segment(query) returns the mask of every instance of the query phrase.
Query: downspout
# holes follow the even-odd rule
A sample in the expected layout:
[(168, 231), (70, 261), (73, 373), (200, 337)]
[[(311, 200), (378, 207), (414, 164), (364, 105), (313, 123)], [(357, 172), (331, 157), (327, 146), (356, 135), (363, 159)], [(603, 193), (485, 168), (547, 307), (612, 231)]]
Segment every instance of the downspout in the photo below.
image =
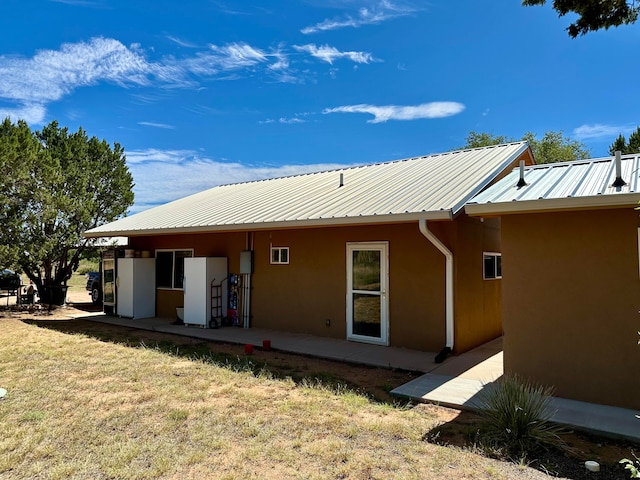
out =
[(454, 345), (454, 283), (453, 279), (454, 275), (453, 266), (453, 253), (429, 230), (426, 219), (419, 219), (419, 229), (422, 235), (434, 245), (445, 257), (445, 299), (446, 321), (446, 342), (445, 346), (435, 358), (435, 363), (441, 363), (452, 350)]

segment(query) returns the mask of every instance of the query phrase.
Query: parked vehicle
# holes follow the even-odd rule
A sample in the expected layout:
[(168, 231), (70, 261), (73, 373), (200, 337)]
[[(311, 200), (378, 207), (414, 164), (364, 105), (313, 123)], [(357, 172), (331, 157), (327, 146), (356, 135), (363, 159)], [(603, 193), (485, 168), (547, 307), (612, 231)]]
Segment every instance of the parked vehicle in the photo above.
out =
[(15, 290), (19, 288), (22, 284), (21, 276), (15, 272), (9, 269), (5, 269), (0, 272), (0, 290)]
[(91, 301), (95, 304), (98, 304), (102, 302), (102, 284), (101, 279), (100, 272), (88, 272), (86, 275), (87, 280), (86, 285), (86, 290), (90, 292)]

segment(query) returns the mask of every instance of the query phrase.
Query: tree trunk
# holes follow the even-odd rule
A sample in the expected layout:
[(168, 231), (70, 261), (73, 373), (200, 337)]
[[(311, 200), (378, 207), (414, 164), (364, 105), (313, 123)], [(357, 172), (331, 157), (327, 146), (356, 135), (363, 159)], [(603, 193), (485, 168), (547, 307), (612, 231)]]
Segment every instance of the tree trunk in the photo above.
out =
[(55, 305), (58, 306), (66, 304), (66, 296), (68, 287), (65, 285), (60, 285), (48, 284), (41, 287), (38, 292), (41, 304)]

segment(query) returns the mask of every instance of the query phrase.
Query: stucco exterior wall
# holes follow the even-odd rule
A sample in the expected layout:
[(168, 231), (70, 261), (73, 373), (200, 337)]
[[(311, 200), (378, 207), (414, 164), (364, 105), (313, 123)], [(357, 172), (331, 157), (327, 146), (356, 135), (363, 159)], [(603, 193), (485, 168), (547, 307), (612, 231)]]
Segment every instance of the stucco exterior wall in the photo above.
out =
[[(445, 346), (445, 257), (420, 233), (417, 222), (403, 224), (296, 229), (252, 232), (249, 239), (254, 251), (254, 271), (252, 276), (251, 321), (253, 327), (290, 331), (344, 339), (347, 331), (346, 315), (347, 269), (346, 248), (348, 242), (364, 242), (385, 241), (389, 246), (389, 345), (427, 351), (437, 352)], [(500, 335), (499, 280), (489, 284), (482, 280), (482, 252), (488, 248), (495, 252), (499, 247), (498, 224), (494, 221), (483, 222), (463, 216), (452, 222), (429, 222), (429, 228), (455, 253), (456, 351), (463, 351)], [(137, 237), (129, 239), (131, 247), (137, 250), (176, 249), (194, 249), (194, 256), (228, 256), (230, 273), (238, 272), (240, 252), (247, 248), (247, 232)], [(175, 317), (175, 307), (183, 304), (182, 290), (157, 289), (157, 316)], [(270, 246), (289, 247), (290, 263), (285, 265), (270, 264)]]
[(480, 344), (498, 337), (502, 334), (501, 303), (501, 279), (483, 280), (483, 252), (501, 252), (500, 219), (487, 219), (483, 222), (478, 219), (462, 216), (456, 223), (455, 274), (456, 289), (455, 304), (455, 322), (454, 351), (459, 354)]
[[(407, 224), (276, 231), (255, 233), (255, 267), (252, 292), (253, 326), (261, 328), (277, 329), (346, 339), (346, 242), (389, 241), (389, 345), (436, 352), (444, 345), (444, 258), (419, 232), (417, 223)], [(290, 248), (290, 265), (270, 265), (269, 260), (270, 245)]]
[(502, 218), (504, 357), (505, 371), (518, 373), (541, 383), (554, 386), (557, 396), (585, 401), (638, 409), (640, 404), (632, 383), (640, 366), (640, 347), (637, 343), (640, 324), (640, 285), (638, 259), (638, 213), (631, 208), (610, 210), (506, 215)]

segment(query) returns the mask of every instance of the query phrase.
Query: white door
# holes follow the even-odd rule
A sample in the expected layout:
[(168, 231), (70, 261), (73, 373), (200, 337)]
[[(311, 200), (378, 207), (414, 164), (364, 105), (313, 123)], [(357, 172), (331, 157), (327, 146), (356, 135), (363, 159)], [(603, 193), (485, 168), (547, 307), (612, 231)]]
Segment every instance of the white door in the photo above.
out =
[(369, 243), (347, 243), (347, 338), (351, 340), (384, 345), (388, 345), (388, 242), (371, 242)]

